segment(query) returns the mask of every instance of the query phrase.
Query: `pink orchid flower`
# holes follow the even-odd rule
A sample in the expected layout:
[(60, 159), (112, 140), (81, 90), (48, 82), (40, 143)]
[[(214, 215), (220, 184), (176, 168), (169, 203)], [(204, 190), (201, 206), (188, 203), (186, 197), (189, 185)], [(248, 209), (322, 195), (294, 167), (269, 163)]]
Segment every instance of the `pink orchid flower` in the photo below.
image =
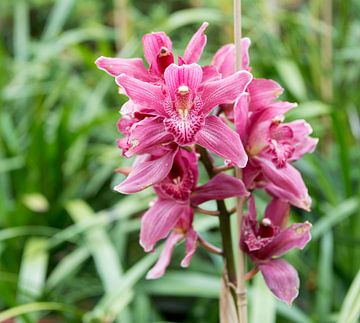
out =
[(171, 170), (168, 175), (160, 182), (153, 186), (158, 197), (154, 203), (147, 212), (143, 215), (141, 223), (140, 242), (146, 252), (153, 251), (156, 242), (167, 237), (164, 249), (153, 269), (148, 273), (147, 278), (152, 279), (157, 278), (163, 275), (170, 261), (171, 255), (176, 244), (185, 239), (186, 255), (181, 264), (182, 267), (187, 267), (196, 249), (197, 243), (197, 234), (192, 227), (193, 215), (193, 207), (210, 200), (218, 200), (238, 196), (247, 196), (248, 194), (243, 183), (239, 180), (231, 176), (222, 173), (214, 177), (204, 185), (197, 187), (198, 175), (198, 162), (196, 153), (181, 149), (177, 151)]
[(278, 258), (293, 248), (303, 249), (311, 238), (310, 231), (311, 225), (309, 222), (293, 224), (286, 227), (290, 209), (288, 203), (278, 199), (273, 199), (268, 205), (266, 209), (264, 218), (257, 222), (257, 214), (253, 196), (249, 200), (249, 213), (244, 219), (242, 228), (240, 245), (243, 251), (247, 253), (255, 264), (262, 274), (266, 283), (275, 296), (291, 305), (293, 301), (298, 295), (299, 283), (299, 278), (295, 269), (288, 263), (285, 260)]
[(283, 123), (284, 115), (287, 111), (295, 107), (297, 105), (287, 102), (277, 102), (270, 104), (265, 109), (257, 109), (254, 111), (250, 111), (249, 106), (251, 98), (251, 94), (245, 93), (237, 99), (234, 107), (235, 123), (236, 130), (240, 135), (249, 157), (249, 162), (247, 166), (244, 170), (244, 181), (248, 189), (259, 187), (264, 187), (272, 195), (284, 199), (293, 205), (306, 210), (310, 209), (311, 201), (306, 187), (299, 172), (290, 164), (301, 158), (304, 154), (313, 152), (319, 139), (308, 137), (312, 132), (312, 128), (304, 120), (300, 120), (288, 123)]
[[(142, 40), (144, 49), (144, 55), (150, 69), (146, 69), (141, 58), (121, 58), (99, 57), (95, 62), (99, 69), (103, 70), (109, 74), (115, 77), (123, 73), (140, 80), (153, 83), (162, 82), (163, 76), (166, 68), (174, 62), (174, 58), (171, 39), (163, 32), (157, 32), (144, 35)], [(186, 47), (183, 57), (179, 57), (179, 65), (196, 63), (201, 56), (207, 40), (206, 36), (204, 32), (208, 25), (205, 21), (193, 36)], [(207, 68), (208, 72), (211, 72), (211, 69)]]
[(178, 66), (172, 63), (164, 72), (164, 86), (157, 85), (141, 81), (125, 74), (120, 75), (116, 79), (117, 83), (123, 88), (130, 99), (135, 104), (153, 109), (153, 117), (148, 117), (133, 125), (129, 137), (129, 149), (125, 154), (128, 158), (135, 154), (144, 154), (159, 146), (174, 142), (181, 146), (190, 146), (196, 143), (242, 168), (247, 164), (247, 157), (238, 134), (231, 129), (218, 117), (214, 115), (209, 115), (213, 108), (222, 103), (234, 101), (246, 88), (253, 78), (249, 72), (243, 71), (235, 73), (228, 78), (202, 83), (204, 73), (201, 67), (196, 64)]

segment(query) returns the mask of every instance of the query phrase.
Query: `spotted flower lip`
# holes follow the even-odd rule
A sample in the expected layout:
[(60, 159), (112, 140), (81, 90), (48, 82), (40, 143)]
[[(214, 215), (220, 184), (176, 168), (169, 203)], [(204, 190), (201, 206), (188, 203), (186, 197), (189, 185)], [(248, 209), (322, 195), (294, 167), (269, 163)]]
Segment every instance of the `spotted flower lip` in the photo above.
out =
[[(144, 56), (149, 66), (148, 70), (144, 65), (142, 58), (114, 58), (101, 56), (95, 62), (98, 68), (115, 77), (120, 75), (125, 74), (145, 82), (162, 83), (163, 76), (166, 68), (174, 62), (172, 43), (171, 39), (163, 32), (152, 32), (154, 33), (145, 34), (142, 39), (144, 51)], [(204, 33), (209, 23), (204, 22), (190, 40), (186, 48), (183, 56), (179, 57), (179, 65), (196, 63), (200, 58), (206, 44), (207, 39)], [(211, 71), (211, 75), (215, 76), (215, 71)]]
[(254, 198), (252, 196), (249, 200), (249, 213), (244, 219), (242, 228), (240, 244), (243, 251), (247, 253), (259, 269), (264, 277), (266, 283), (273, 293), (280, 299), (286, 302), (290, 305), (297, 296), (299, 287), (299, 279), (296, 271), (287, 261), (278, 258), (293, 248), (303, 249), (311, 238), (310, 232), (311, 226), (310, 222), (298, 223), (287, 226), (287, 220), (289, 216), (289, 204), (280, 199), (274, 198), (268, 205), (265, 211), (265, 217), (261, 220), (257, 220), (257, 215)]
[(124, 74), (117, 77), (116, 82), (122, 87), (129, 98), (136, 104), (152, 108), (154, 116), (134, 125), (129, 138), (131, 146), (126, 156), (131, 157), (134, 153), (141, 154), (149, 147), (148, 140), (161, 145), (171, 141), (181, 146), (186, 146), (197, 144), (232, 162), (243, 168), (247, 162), (247, 156), (238, 135), (217, 116), (209, 115), (213, 108), (222, 103), (234, 101), (246, 88), (252, 79), (252, 75), (246, 71), (237, 72), (225, 79), (203, 82), (203, 71), (201, 67), (195, 64), (178, 66), (172, 63), (164, 72), (164, 86), (157, 85), (141, 81)]
[(140, 243), (144, 250), (148, 252), (153, 250), (157, 241), (167, 238), (163, 251), (153, 269), (148, 273), (147, 278), (154, 279), (163, 275), (170, 261), (171, 255), (176, 244), (185, 238), (186, 251), (186, 255), (181, 264), (184, 268), (188, 266), (191, 258), (196, 249), (197, 239), (197, 233), (192, 229), (193, 213), (193, 207), (210, 200), (216, 200), (239, 196), (248, 196), (249, 194), (240, 180), (228, 175), (221, 173), (214, 177), (204, 185), (197, 186), (198, 178), (198, 158), (196, 153), (181, 149), (176, 152), (171, 169), (165, 177), (154, 186), (157, 197), (154, 203), (147, 212), (143, 215), (141, 223)]

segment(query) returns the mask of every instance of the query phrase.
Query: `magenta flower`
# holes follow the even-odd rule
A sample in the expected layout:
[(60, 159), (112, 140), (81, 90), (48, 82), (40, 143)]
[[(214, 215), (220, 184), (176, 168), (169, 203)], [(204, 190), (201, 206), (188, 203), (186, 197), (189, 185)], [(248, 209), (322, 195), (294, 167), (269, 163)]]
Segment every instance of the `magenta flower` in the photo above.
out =
[[(137, 79), (147, 82), (162, 83), (163, 74), (168, 66), (174, 63), (174, 58), (171, 39), (163, 32), (157, 32), (144, 35), (142, 40), (144, 49), (144, 55), (150, 69), (146, 69), (141, 58), (120, 58), (100, 57), (95, 61), (98, 68), (103, 70), (109, 74), (116, 77), (121, 74), (126, 74)], [(183, 57), (179, 57), (179, 65), (196, 63), (200, 58), (206, 43), (206, 36), (204, 32), (208, 25), (208, 23), (204, 22), (197, 32), (192, 37), (185, 50)]]
[(298, 207), (309, 210), (311, 204), (311, 200), (306, 187), (299, 172), (290, 163), (302, 157), (305, 153), (309, 153), (313, 152), (319, 139), (308, 137), (312, 132), (311, 126), (303, 120), (296, 121), (289, 123), (283, 123), (284, 113), (296, 106), (295, 104), (284, 102), (278, 102), (272, 103), (261, 109), (250, 111), (249, 106), (251, 98), (251, 94), (243, 94), (237, 101), (234, 109), (236, 129), (240, 135), (249, 157), (249, 162), (247, 166), (244, 170), (244, 182), (248, 188), (263, 187), (274, 196), (281, 198)]
[(273, 199), (266, 208), (265, 215), (261, 221), (257, 221), (257, 216), (254, 199), (252, 196), (249, 200), (249, 213), (244, 219), (243, 223), (240, 243), (242, 250), (248, 254), (257, 267), (261, 272), (267, 285), (274, 294), (281, 300), (286, 302), (290, 305), (297, 296), (299, 287), (299, 279), (296, 270), (288, 263), (285, 260), (277, 258), (294, 248), (303, 249), (311, 238), (310, 231), (311, 225), (309, 222), (293, 224), (288, 227), (286, 227), (290, 209), (288, 203), (284, 202), (279, 199)]
[(190, 260), (196, 249), (197, 241), (197, 234), (192, 227), (193, 215), (193, 207), (210, 200), (220, 200), (231, 197), (248, 195), (244, 185), (241, 181), (231, 176), (224, 174), (219, 174), (213, 178), (204, 185), (197, 187), (198, 175), (198, 170), (197, 157), (196, 153), (180, 149), (176, 154), (172, 167), (168, 175), (160, 182), (153, 187), (158, 197), (154, 203), (150, 208), (143, 216), (141, 223), (140, 243), (147, 252), (152, 251), (157, 241), (168, 237), (161, 255), (157, 263), (147, 276), (149, 278), (157, 278), (163, 275), (170, 261), (171, 255), (176, 244), (185, 239), (186, 255), (180, 266), (188, 267)]
[(222, 103), (234, 101), (246, 88), (252, 78), (251, 74), (245, 71), (238, 72), (227, 78), (219, 80), (202, 83), (204, 73), (200, 66), (196, 64), (178, 66), (172, 63), (166, 70), (164, 74), (165, 85), (161, 86), (141, 81), (127, 75), (123, 74), (116, 78), (117, 83), (123, 88), (128, 96), (135, 104), (153, 109), (153, 115), (133, 125), (129, 137), (129, 148), (125, 155), (129, 157), (135, 154), (144, 154), (156, 146), (167, 144), (173, 142), (181, 146), (188, 146), (198, 144), (242, 168), (247, 164), (247, 157), (238, 134), (226, 125), (219, 117), (209, 114), (213, 108)]

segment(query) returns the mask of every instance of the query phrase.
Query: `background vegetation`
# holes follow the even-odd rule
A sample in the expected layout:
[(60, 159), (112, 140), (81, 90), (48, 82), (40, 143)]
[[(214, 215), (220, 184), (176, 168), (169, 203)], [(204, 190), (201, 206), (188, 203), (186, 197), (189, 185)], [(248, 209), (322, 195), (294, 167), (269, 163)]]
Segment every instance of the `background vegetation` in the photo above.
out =
[[(179, 0), (175, 1), (107, 0), (1, 0), (0, 6), (0, 323), (18, 314), (17, 322), (123, 322), (127, 323), (170, 322), (217, 322), (219, 284), (222, 267), (222, 260), (199, 249), (188, 271), (178, 267), (182, 250), (177, 250), (170, 269), (163, 279), (155, 281), (144, 281), (144, 275), (156, 260), (156, 254), (145, 254), (138, 244), (139, 216), (147, 207), (152, 195), (150, 190), (134, 196), (121, 196), (110, 189), (123, 178), (113, 170), (128, 163), (115, 147), (117, 113), (125, 98), (118, 94), (112, 78), (95, 68), (94, 61), (99, 55), (128, 57), (142, 55), (141, 36), (145, 32), (163, 30), (169, 33), (180, 53), (190, 36), (204, 19), (209, 22), (207, 50), (202, 62), (209, 62), (214, 51), (221, 45), (232, 40), (232, 4), (230, 0)], [(289, 259), (299, 271), (302, 283), (300, 295), (292, 308), (277, 302), (267, 291), (259, 274), (249, 287), (251, 323), (290, 322), (356, 322), (360, 309), (360, 219), (359, 215), (360, 193), (360, 45), (360, 2), (356, 0), (314, 0), (310, 1), (292, 0), (243, 0), (243, 34), (252, 39), (251, 62), (255, 76), (276, 79), (286, 88), (283, 98), (301, 103), (287, 118), (305, 118), (311, 123), (320, 142), (317, 151), (297, 164), (303, 173), (313, 199), (313, 209), (309, 214), (294, 210), (294, 218), (313, 222), (313, 240), (302, 253), (292, 252)], [(207, 239), (218, 245), (217, 220), (200, 216), (195, 225)], [(331, 3), (333, 7), (333, 18), (331, 22)]]

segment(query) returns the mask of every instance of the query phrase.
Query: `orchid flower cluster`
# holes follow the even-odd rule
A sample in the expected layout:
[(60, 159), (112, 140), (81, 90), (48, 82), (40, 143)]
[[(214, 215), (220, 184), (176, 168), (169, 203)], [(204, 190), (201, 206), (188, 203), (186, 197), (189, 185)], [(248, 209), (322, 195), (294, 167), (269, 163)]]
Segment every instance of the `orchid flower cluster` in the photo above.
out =
[[(182, 268), (188, 266), (200, 241), (205, 242), (193, 228), (194, 210), (203, 210), (199, 205), (208, 201), (239, 197), (248, 201), (248, 212), (243, 221), (239, 246), (249, 257), (257, 270), (261, 271), (267, 285), (278, 298), (290, 304), (298, 294), (299, 280), (296, 270), (288, 263), (279, 257), (294, 248), (302, 249), (310, 239), (310, 223), (288, 224), (290, 205), (306, 210), (310, 209), (311, 200), (300, 173), (292, 166), (293, 162), (315, 149), (318, 140), (310, 137), (312, 128), (303, 120), (284, 123), (284, 114), (297, 104), (277, 100), (283, 91), (278, 83), (267, 79), (257, 79), (252, 76), (248, 51), (251, 41), (247, 38), (242, 38), (242, 70), (235, 71), (235, 45), (229, 44), (219, 49), (208, 66), (202, 66), (198, 64), (207, 40), (205, 32), (208, 25), (205, 21), (190, 40), (182, 56), (175, 57), (170, 38), (163, 32), (150, 33), (143, 36), (144, 55), (148, 65), (148, 69), (140, 58), (117, 58), (99, 57), (96, 62), (97, 66), (115, 78), (120, 93), (125, 94), (129, 99), (121, 108), (121, 118), (118, 123), (118, 129), (122, 136), (117, 142), (124, 156), (128, 158), (136, 156), (126, 179), (114, 188), (122, 194), (136, 193), (152, 185), (157, 197), (141, 220), (140, 244), (147, 253), (153, 251), (157, 242), (166, 238), (165, 245), (156, 264), (147, 274), (148, 279), (160, 278), (164, 274), (176, 245), (184, 240), (186, 253), (181, 263)], [(214, 169), (207, 183), (199, 185), (199, 150), (205, 150)], [(258, 218), (253, 191), (259, 189), (265, 191), (271, 198), (264, 215)], [(210, 153), (221, 157), (225, 164), (216, 168)], [(241, 179), (230, 175), (231, 169), (240, 168), (242, 172)]]

